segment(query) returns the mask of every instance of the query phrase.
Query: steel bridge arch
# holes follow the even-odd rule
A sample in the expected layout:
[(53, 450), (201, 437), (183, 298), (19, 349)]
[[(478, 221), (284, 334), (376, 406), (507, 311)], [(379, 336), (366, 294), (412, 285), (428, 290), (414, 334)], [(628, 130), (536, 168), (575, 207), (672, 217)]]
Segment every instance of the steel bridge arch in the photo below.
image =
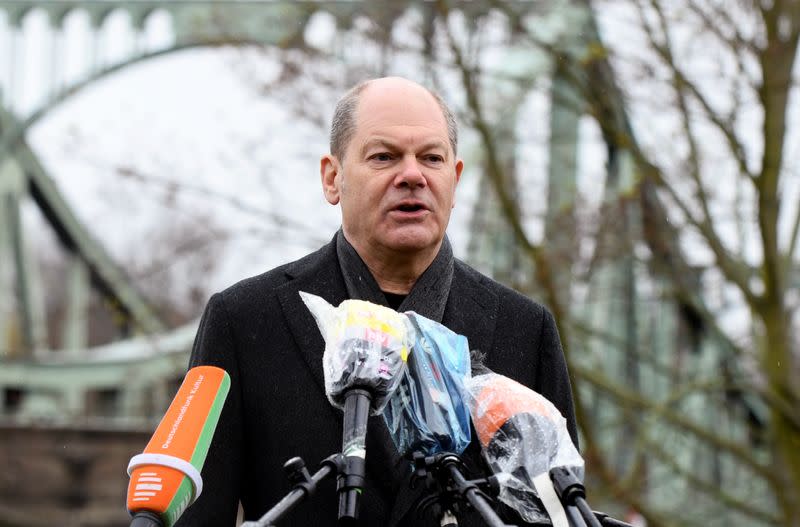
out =
[[(69, 422), (85, 414), (85, 393), (92, 390), (120, 389), (120, 423), (138, 427), (162, 411), (171, 396), (170, 387), (184, 372), (198, 321), (170, 330), (162, 323), (99, 244), (93, 241), (89, 230), (76, 218), (26, 140), (27, 132), (51, 113), (87, 88), (132, 66), (192, 49), (202, 48), (264, 46), (280, 47), (281, 42), (266, 42), (243, 34), (224, 37), (182, 39), (164, 48), (139, 53), (99, 69), (59, 91), (19, 121), (0, 105), (0, 180), (6, 177), (10, 164), (14, 166), (64, 248), (84, 261), (91, 273), (93, 282), (106, 295), (114, 298), (141, 331), (141, 335), (89, 349), (79, 355), (59, 352), (36, 355), (35, 360), (4, 360), (0, 349), (0, 393), (24, 384), (27, 397), (23, 413), (15, 412), (17, 422), (43, 419)], [(93, 26), (101, 25), (121, 7), (115, 4), (93, 21)], [(139, 23), (165, 6), (153, 1), (148, 9), (139, 13)], [(293, 32), (302, 34), (309, 17), (319, 9), (310, 10)], [(16, 14), (19, 21), (37, 7), (30, 4)], [(61, 24), (65, 17), (82, 7), (60, 11), (58, 20)], [(10, 416), (0, 407), (0, 421)], [(30, 349), (30, 358), (34, 359), (33, 352), (42, 350)]]
[[(378, 26), (385, 27), (412, 8), (432, 9), (428, 2), (411, 2), (384, 12), (366, 2), (299, 2), (292, 4), (243, 0), (229, 6), (255, 6), (277, 9), (291, 5), (287, 17), (296, 17), (290, 31), (281, 33), (279, 38), (253, 38), (246, 29), (239, 33), (225, 34), (216, 28), (197, 38), (176, 36), (176, 43), (165, 48), (137, 54), (116, 63), (103, 67), (60, 91), (25, 117), (18, 121), (0, 109), (0, 166), (7, 160), (22, 155), (27, 158), (28, 180), (41, 209), (50, 215), (48, 219), (65, 247), (84, 258), (100, 288), (115, 298), (145, 334), (154, 335), (147, 341), (152, 344), (170, 335), (146, 303), (131, 287), (124, 275), (104, 254), (98, 243), (84, 248), (89, 231), (75, 219), (52, 181), (39, 164), (34, 153), (25, 142), (27, 131), (50, 113), (86, 88), (131, 66), (190, 49), (226, 46), (272, 46), (285, 49), (294, 47), (303, 37), (303, 32), (312, 15), (322, 11), (334, 16), (338, 28), (347, 27), (356, 12), (375, 19)], [(111, 0), (99, 1), (77, 1), (66, 3), (43, 0), (13, 0), (0, 6), (13, 14), (11, 23), (19, 23), (32, 9), (43, 9), (51, 24), (62, 24), (70, 14), (82, 10), (88, 12), (93, 29), (101, 28), (117, 10), (127, 11), (133, 25), (141, 24), (156, 11), (163, 9), (172, 15), (173, 27), (177, 19), (176, 12), (186, 6), (215, 5), (219, 3), (197, 1), (124, 3)], [(45, 368), (55, 364), (72, 364), (90, 378), (93, 374), (91, 365), (107, 361), (99, 357), (52, 356), (40, 364)], [(191, 342), (189, 337), (193, 332), (180, 328), (173, 332), (186, 337), (184, 355)], [(463, 8), (469, 17), (481, 17), (481, 12), (465, 4)], [(38, 365), (34, 363), (27, 368), (35, 375)], [(534, 7), (528, 2), (519, 2), (528, 10)], [(9, 382), (14, 378), (10, 369), (6, 369)], [(88, 261), (87, 254), (94, 254), (95, 261)], [(143, 356), (142, 367), (151, 359)], [(156, 377), (165, 376), (162, 370)], [(128, 340), (119, 344), (124, 347)]]

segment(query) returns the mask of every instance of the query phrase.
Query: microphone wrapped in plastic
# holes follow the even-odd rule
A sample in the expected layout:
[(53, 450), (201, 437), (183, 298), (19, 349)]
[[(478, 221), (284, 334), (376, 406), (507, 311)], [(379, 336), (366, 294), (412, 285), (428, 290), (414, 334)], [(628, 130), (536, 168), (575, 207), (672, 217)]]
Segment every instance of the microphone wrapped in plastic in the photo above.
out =
[(413, 329), (409, 325), (406, 317), (386, 307), (359, 300), (345, 300), (337, 307), (332, 306), (320, 297), (301, 291), (301, 297), (313, 315), (325, 341), (323, 364), (326, 394), (333, 407), (344, 409), (346, 392), (354, 388), (362, 388), (371, 391), (372, 401), (370, 407), (372, 415), (379, 414), (398, 385), (411, 347)]
[(471, 440), (469, 407), (464, 399), (465, 382), (470, 376), (470, 356), (466, 337), (455, 333), (441, 324), (409, 311), (407, 316), (414, 329), (412, 351), (408, 361), (408, 368), (401, 373), (400, 385), (383, 412), (384, 420), (399, 453), (402, 457), (418, 451), (427, 456), (445, 451), (461, 455)]
[(569, 467), (582, 481), (584, 468), (584, 462), (570, 438), (565, 419), (550, 401), (534, 391), (504, 376), (492, 373), (471, 377), (467, 382), (467, 397), (473, 422), (486, 458), (494, 472), (500, 479), (500, 500), (513, 509), (527, 522), (533, 523), (550, 522), (548, 515), (540, 506), (540, 498), (535, 480), (544, 475), (549, 482), (549, 471), (556, 467)]
[(358, 519), (358, 498), (364, 485), (367, 423), (369, 414), (380, 414), (399, 384), (413, 340), (414, 329), (406, 317), (386, 307), (359, 300), (346, 300), (337, 307), (333, 307), (320, 297), (302, 292), (301, 297), (315, 318), (325, 341), (323, 364), (326, 395), (333, 406), (344, 410), (342, 451), (345, 461), (345, 467), (338, 480), (340, 522)]

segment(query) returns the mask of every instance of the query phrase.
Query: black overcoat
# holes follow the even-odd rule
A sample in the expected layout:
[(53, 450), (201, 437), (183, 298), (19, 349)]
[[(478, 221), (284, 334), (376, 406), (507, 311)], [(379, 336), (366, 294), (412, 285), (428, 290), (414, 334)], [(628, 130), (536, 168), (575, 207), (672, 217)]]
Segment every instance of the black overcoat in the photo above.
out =
[[(204, 487), (201, 497), (181, 517), (178, 526), (232, 527), (240, 499), (247, 519), (257, 519), (290, 490), (281, 466), (289, 458), (300, 455), (313, 473), (321, 460), (341, 449), (342, 411), (332, 408), (325, 397), (322, 364), (324, 342), (313, 318), (299, 296), (300, 290), (319, 295), (335, 306), (348, 297), (340, 269), (334, 241), (304, 258), (243, 281), (214, 296), (209, 300), (196, 337), (189, 366), (214, 365), (224, 368), (231, 376), (231, 387), (202, 472)], [(574, 442), (577, 436), (570, 385), (558, 334), (551, 314), (545, 308), (456, 260), (452, 285), (442, 323), (468, 339), (470, 348), (486, 353), (486, 365), (494, 371), (513, 378), (547, 397), (566, 417)], [(372, 417), (367, 433), (367, 485), (360, 502), (363, 526), (423, 525), (410, 509), (419, 491), (409, 489), (408, 463), (399, 459), (381, 418)], [(280, 525), (335, 526), (337, 501), (334, 482), (327, 482)], [(480, 525), (469, 520), (461, 525)]]

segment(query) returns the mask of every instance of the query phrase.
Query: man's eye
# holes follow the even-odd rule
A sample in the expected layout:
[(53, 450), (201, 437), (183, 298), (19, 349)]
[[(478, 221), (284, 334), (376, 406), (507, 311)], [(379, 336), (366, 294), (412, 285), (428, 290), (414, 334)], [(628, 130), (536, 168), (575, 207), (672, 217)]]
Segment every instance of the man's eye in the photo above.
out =
[(444, 161), (444, 160), (443, 156), (437, 155), (429, 155), (425, 158), (430, 162), (435, 163), (440, 163)]
[(373, 154), (370, 158), (370, 159), (378, 161), (390, 161), (392, 158), (391, 154), (383, 152), (381, 153)]

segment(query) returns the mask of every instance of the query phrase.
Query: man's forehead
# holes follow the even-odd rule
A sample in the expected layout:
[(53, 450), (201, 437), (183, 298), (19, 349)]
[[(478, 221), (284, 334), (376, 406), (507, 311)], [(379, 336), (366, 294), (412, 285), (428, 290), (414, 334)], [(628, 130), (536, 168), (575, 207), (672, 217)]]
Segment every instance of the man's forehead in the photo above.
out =
[(381, 120), (389, 124), (414, 124), (432, 126), (441, 125), (447, 127), (443, 112), (439, 104), (430, 92), (418, 85), (412, 84), (408, 85), (391, 86), (384, 88), (368, 86), (361, 95), (356, 110), (357, 122)]
[(371, 103), (367, 101), (357, 109), (355, 122), (356, 128), (356, 134), (361, 136), (362, 142), (369, 140), (382, 138), (388, 140), (409, 139), (414, 138), (415, 142), (421, 141), (426, 142), (434, 140), (448, 141), (448, 131), (447, 124), (441, 111), (434, 100), (432, 105), (423, 100), (396, 100), (384, 99)]

